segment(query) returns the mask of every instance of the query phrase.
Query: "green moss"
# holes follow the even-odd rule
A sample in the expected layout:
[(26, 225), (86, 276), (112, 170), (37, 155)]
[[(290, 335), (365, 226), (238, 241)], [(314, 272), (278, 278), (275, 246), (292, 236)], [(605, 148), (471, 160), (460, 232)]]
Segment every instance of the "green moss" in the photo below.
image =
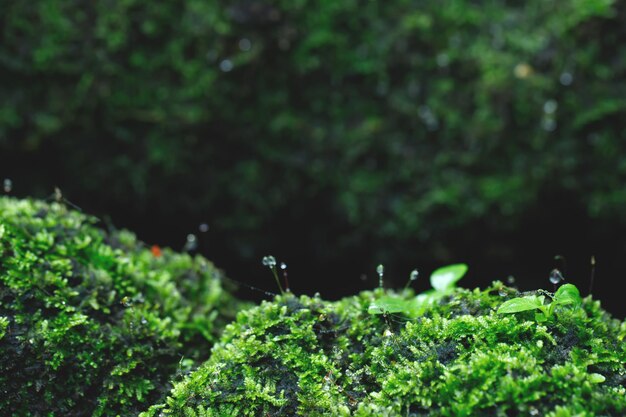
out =
[(212, 344), (226, 322), (234, 317), (235, 301), (224, 288), (219, 270), (203, 258), (180, 254), (164, 249), (158, 257), (125, 231), (107, 233), (94, 226), (96, 220), (56, 203), (0, 198), (0, 409), (3, 415), (24, 416), (95, 416), (136, 415), (137, 411), (158, 400), (171, 386), (169, 381), (207, 358)]
[(176, 385), (165, 403), (154, 406), (140, 416), (359, 416), (490, 416), (537, 415), (554, 417), (617, 416), (626, 414), (626, 361), (625, 326), (602, 310), (598, 302), (587, 297), (580, 308), (560, 310), (550, 322), (537, 323), (531, 314), (499, 315), (495, 311), (503, 301), (518, 295), (516, 291), (496, 282), (485, 290), (456, 290), (420, 317), (412, 319), (395, 315), (371, 315), (366, 312), (372, 301), (383, 295), (383, 291), (368, 292), (336, 302), (288, 294), (249, 310), (239, 313), (235, 322), (227, 326), (210, 359), (198, 370)]

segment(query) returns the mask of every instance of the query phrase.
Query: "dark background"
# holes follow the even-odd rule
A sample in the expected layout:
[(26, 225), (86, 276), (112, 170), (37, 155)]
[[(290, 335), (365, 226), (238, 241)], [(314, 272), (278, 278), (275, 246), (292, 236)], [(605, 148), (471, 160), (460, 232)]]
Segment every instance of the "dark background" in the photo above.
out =
[[(592, 254), (597, 260), (593, 293), (611, 313), (622, 319), (626, 311), (619, 291), (625, 278), (626, 233), (626, 6), (621, 2), (560, 0), (555, 2), (427, 1), (315, 1), (140, 1), (100, 0), (91, 2), (44, 0), (36, 2), (0, 2), (0, 179), (12, 179), (11, 196), (50, 198), (56, 185), (67, 200), (102, 219), (104, 227), (129, 227), (145, 242), (184, 250), (187, 233), (198, 235), (200, 251), (234, 279), (275, 293), (273, 276), (260, 263), (268, 253), (287, 263), (291, 290), (333, 299), (377, 286), (376, 264), (385, 264), (385, 286), (402, 287), (414, 267), (422, 272), (415, 288), (425, 290), (431, 270), (452, 262), (466, 262), (471, 269), (461, 285), (471, 288), (513, 276), (519, 289), (552, 288), (547, 276), (555, 266), (587, 295)], [(242, 286), (240, 296), (257, 299), (265, 295)], [(201, 223), (209, 224), (208, 233), (197, 230)]]

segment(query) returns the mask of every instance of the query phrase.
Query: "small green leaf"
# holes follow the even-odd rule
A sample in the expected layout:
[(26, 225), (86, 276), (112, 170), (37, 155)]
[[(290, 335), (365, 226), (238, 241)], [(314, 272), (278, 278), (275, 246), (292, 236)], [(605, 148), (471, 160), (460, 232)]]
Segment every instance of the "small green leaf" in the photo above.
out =
[(547, 315), (542, 312), (538, 312), (536, 313), (535, 314), (535, 320), (540, 323), (548, 320)]
[(413, 306), (411, 305), (413, 301), (389, 296), (384, 296), (371, 303), (368, 309), (368, 314), (375, 314), (394, 313), (407, 312), (411, 310)]
[(582, 304), (582, 301), (579, 290), (572, 284), (564, 284), (557, 290), (554, 296), (554, 302), (560, 305), (572, 305), (576, 306)]
[(411, 302), (409, 311), (412, 316), (417, 316), (421, 315), (430, 307), (436, 304), (437, 301), (441, 298), (441, 294), (433, 290), (429, 290), (416, 296)]
[(603, 375), (596, 373), (591, 373), (589, 377), (591, 383), (601, 383), (605, 381), (606, 379)]
[(5, 228), (4, 225), (0, 224), (0, 239), (2, 238), (5, 232)]
[(506, 301), (498, 308), (497, 313), (499, 314), (510, 313), (514, 313), (518, 312), (531, 310), (540, 308), (543, 304), (544, 296), (531, 296), (516, 298)]
[(452, 264), (435, 270), (431, 275), (430, 280), (432, 287), (439, 291), (445, 291), (453, 288), (456, 282), (464, 276), (468, 269), (467, 264)]

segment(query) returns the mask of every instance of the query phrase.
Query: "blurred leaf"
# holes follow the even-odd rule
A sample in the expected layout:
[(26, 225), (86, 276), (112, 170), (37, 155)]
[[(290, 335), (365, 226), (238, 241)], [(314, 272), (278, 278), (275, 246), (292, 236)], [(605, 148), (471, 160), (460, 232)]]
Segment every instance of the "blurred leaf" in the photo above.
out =
[(439, 268), (431, 274), (430, 281), (433, 288), (439, 291), (445, 291), (454, 287), (457, 281), (463, 277), (468, 270), (468, 266), (465, 264), (455, 264)]

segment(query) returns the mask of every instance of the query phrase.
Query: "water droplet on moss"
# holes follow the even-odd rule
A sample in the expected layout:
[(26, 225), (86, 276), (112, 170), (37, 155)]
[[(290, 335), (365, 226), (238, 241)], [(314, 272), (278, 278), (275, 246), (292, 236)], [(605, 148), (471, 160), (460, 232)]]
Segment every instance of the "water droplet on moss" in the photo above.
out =
[(548, 114), (552, 114), (553, 113), (557, 110), (558, 106), (558, 104), (555, 100), (551, 99), (545, 102), (543, 107), (543, 111)]
[(4, 179), (3, 184), (3, 189), (5, 193), (10, 193), (12, 190), (12, 185), (13, 187), (12, 180), (7, 178), (8, 179)]
[(276, 265), (276, 261), (274, 257), (270, 255), (268, 256), (264, 256), (262, 260), (262, 264), (271, 268), (275, 267)]
[(196, 235), (192, 234), (188, 234), (186, 238), (186, 242), (184, 248), (185, 251), (192, 251), (196, 249), (197, 249), (197, 244), (198, 244)]
[(240, 50), (246, 52), (251, 50), (252, 44), (250, 40), (246, 38), (242, 38), (241, 40), (240, 38), (238, 45)]
[(376, 269), (376, 271), (379, 276), (379, 287), (382, 288), (383, 286), (383, 282), (384, 266), (381, 264), (379, 264)]
[(222, 60), (219, 65), (221, 71), (226, 72), (230, 72), (234, 67), (234, 66), (231, 60), (227, 59), (223, 60)]
[(571, 73), (567, 72), (563, 72), (560, 76), (559, 80), (562, 85), (567, 86), (571, 85), (573, 81), (573, 76)]
[(564, 279), (561, 273), (558, 269), (553, 269), (550, 274), (549, 279), (551, 283), (556, 285), (557, 284), (564, 280)]

